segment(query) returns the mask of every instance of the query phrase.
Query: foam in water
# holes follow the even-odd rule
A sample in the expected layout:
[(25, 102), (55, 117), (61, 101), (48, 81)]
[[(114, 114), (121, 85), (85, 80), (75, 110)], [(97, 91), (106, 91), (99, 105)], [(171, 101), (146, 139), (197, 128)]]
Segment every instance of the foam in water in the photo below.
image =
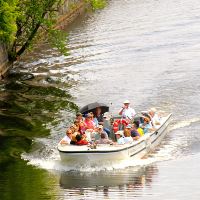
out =
[[(160, 149), (155, 152), (151, 153), (143, 159), (135, 159), (131, 158), (127, 160), (119, 161), (114, 163), (112, 162), (101, 163), (101, 166), (97, 162), (96, 165), (88, 163), (84, 165), (80, 165), (79, 163), (75, 163), (71, 164), (62, 163), (60, 159), (59, 154), (56, 148), (52, 149), (50, 147), (52, 146), (51, 142), (47, 139), (39, 140), (40, 144), (42, 142), (45, 146), (40, 153), (36, 153), (35, 156), (32, 154), (22, 154), (23, 159), (28, 160), (28, 163), (48, 170), (65, 171), (77, 170), (82, 171), (89, 172), (110, 170), (117, 169), (123, 169), (128, 167), (143, 166), (162, 161), (167, 160), (174, 159), (178, 157), (178, 153), (174, 153), (179, 150), (179, 146), (183, 147), (187, 145), (187, 140), (184, 135), (177, 137), (174, 141), (174, 139), (167, 141), (167, 144), (164, 144)], [(189, 120), (180, 121), (169, 128), (169, 132), (185, 127), (189, 126), (193, 123), (200, 121), (200, 118), (193, 118)], [(50, 152), (48, 156), (46, 156), (46, 152)]]
[[(81, 165), (78, 163), (63, 163), (60, 159), (58, 153), (59, 152), (54, 152), (54, 153), (51, 158), (47, 159), (41, 158), (43, 159), (35, 158), (31, 157), (31, 155), (25, 154), (23, 154), (23, 158), (29, 161), (28, 164), (34, 165), (44, 169), (50, 170), (63, 171), (72, 171), (70, 170), (77, 171), (89, 172), (102, 171), (108, 171), (116, 169), (123, 169), (129, 167), (144, 166), (160, 161), (170, 159), (169, 156), (153, 156), (142, 159), (135, 159), (131, 158), (127, 160), (112, 162), (101, 163), (101, 165), (98, 163), (93, 164), (87, 163), (85, 165)], [(162, 153), (164, 152), (163, 150)]]
[(191, 118), (193, 119), (185, 120), (181, 121), (177, 123), (168, 130), (170, 131), (181, 128), (189, 126), (193, 123), (198, 122), (200, 121), (200, 118)]

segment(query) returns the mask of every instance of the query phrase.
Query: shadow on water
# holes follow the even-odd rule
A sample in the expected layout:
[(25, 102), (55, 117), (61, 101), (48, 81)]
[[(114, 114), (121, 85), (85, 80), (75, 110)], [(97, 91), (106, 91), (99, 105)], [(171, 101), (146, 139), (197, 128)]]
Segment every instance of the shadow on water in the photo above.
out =
[(56, 83), (48, 83), (48, 81), (44, 84), (39, 83), (34, 80), (34, 76), (32, 74), (20, 73), (13, 74), (11, 73), (6, 80), (0, 83), (0, 164), (9, 160), (13, 158), (20, 157), (21, 153), (25, 151), (27, 152), (31, 149), (32, 140), (36, 137), (43, 137), (48, 136), (50, 132), (46, 126), (47, 123), (52, 122), (57, 118), (61, 109), (65, 109), (67, 112), (71, 113), (76, 111), (77, 107), (72, 101), (72, 96), (67, 92), (70, 87), (70, 85), (64, 89), (59, 89)]

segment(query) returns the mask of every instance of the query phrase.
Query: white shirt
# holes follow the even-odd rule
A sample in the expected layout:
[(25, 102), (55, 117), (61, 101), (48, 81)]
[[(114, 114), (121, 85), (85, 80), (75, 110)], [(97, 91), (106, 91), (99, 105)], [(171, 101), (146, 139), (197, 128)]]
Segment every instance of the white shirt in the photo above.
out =
[(71, 140), (67, 135), (61, 140), (63, 140), (68, 144), (70, 144)]
[(156, 127), (157, 123), (160, 123), (160, 119), (158, 115), (155, 113), (153, 117), (151, 119), (153, 123), (154, 127), (155, 125)]
[(117, 143), (120, 144), (125, 144), (125, 141), (123, 137), (119, 137), (121, 138), (117, 139)]
[(124, 137), (124, 139), (125, 143), (129, 143), (133, 142), (133, 140), (131, 136), (129, 137)]
[(134, 109), (130, 107), (126, 108), (124, 108), (122, 112), (122, 117), (125, 118), (132, 119), (136, 113)]

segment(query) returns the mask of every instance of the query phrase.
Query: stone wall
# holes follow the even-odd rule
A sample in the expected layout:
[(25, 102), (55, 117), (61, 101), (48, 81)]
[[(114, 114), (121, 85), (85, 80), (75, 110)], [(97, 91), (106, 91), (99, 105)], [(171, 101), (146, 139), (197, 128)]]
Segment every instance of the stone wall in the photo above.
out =
[(57, 25), (56, 27), (58, 28), (62, 28), (62, 26), (65, 26), (69, 24), (75, 20), (80, 14), (84, 12), (85, 8), (88, 6), (85, 0), (65, 0), (62, 6), (62, 7), (59, 8), (59, 11)]
[[(82, 13), (83, 13), (86, 7), (88, 6), (85, 0), (65, 0), (62, 6), (58, 8), (59, 12), (57, 18), (58, 18), (56, 28), (61, 29), (65, 26), (69, 25), (72, 22)], [(2, 79), (6, 72), (10, 67), (11, 65), (8, 64), (8, 57), (5, 45), (1, 44), (0, 45), (0, 79)]]

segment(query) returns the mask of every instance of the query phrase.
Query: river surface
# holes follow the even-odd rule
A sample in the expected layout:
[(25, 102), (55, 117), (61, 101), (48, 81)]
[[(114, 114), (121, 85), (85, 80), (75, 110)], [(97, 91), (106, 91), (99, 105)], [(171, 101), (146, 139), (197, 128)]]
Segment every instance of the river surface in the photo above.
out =
[[(19, 199), (137, 199), (171, 199), (178, 200), (199, 199), (200, 195), (200, 86), (200, 1), (194, 0), (111, 0), (103, 10), (83, 15), (65, 30), (69, 33), (68, 44), (70, 56), (66, 57), (60, 56), (56, 50), (44, 45), (20, 61), (18, 66), (21, 71), (17, 80), (11, 76), (10, 80), (1, 84), (0, 147), (0, 195), (2, 200)], [(140, 160), (129, 160), (121, 163), (106, 165), (100, 164), (94, 167), (88, 165), (82, 166), (78, 165), (70, 168), (62, 165), (55, 145), (63, 135), (77, 108), (94, 101), (100, 101), (111, 105), (111, 113), (116, 113), (125, 99), (129, 99), (132, 105), (137, 111), (155, 107), (164, 111), (173, 113), (173, 120), (168, 129), (168, 134), (155, 152)], [(26, 81), (22, 73), (32, 73), (35, 78)]]

